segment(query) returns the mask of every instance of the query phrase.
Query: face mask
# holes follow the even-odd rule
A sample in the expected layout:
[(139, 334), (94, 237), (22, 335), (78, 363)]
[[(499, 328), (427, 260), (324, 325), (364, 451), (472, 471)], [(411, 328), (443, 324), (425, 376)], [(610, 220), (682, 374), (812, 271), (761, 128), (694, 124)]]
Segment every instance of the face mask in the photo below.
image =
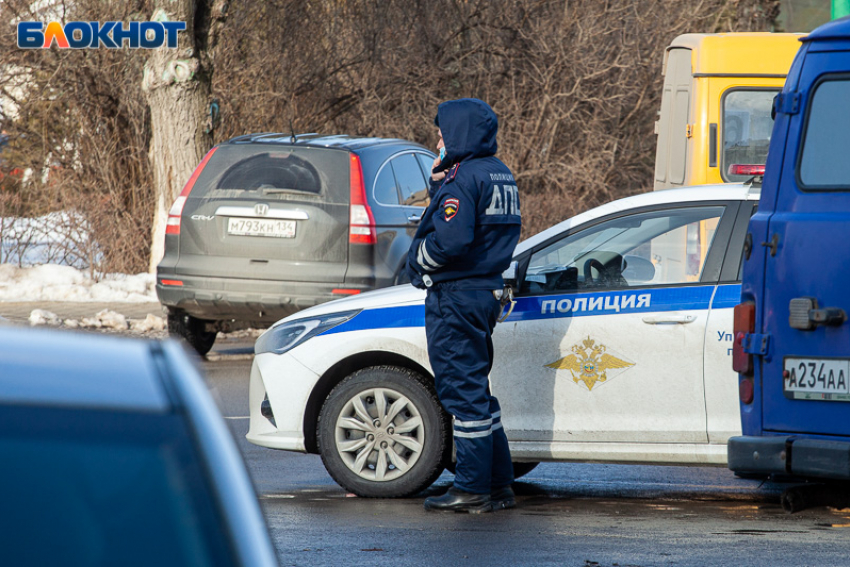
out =
[(439, 149), (439, 157), (442, 162), (445, 159), (446, 155), (446, 151), (445, 147), (443, 147)]

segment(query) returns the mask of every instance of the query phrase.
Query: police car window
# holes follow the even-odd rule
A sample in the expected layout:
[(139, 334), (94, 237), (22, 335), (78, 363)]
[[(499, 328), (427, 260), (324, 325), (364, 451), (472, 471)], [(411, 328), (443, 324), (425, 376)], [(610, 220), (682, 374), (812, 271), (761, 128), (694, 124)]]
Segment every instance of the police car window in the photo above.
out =
[(412, 153), (407, 153), (393, 159), (391, 163), (396, 179), (402, 204), (408, 206), (416, 206), (425, 207), (428, 196), (427, 186), (421, 170), (418, 164), (417, 159)]
[(393, 171), (388, 162), (380, 171), (376, 179), (374, 189), (374, 194), (375, 198), (379, 203), (387, 205), (398, 205), (400, 202)]
[(630, 287), (693, 283), (699, 281), (712, 240), (725, 206), (683, 208), (671, 210), (640, 213), (609, 220), (572, 234), (534, 253), (530, 260), (521, 289), (530, 294), (563, 291), (619, 288)]
[(800, 176), (801, 185), (807, 188), (847, 190), (850, 186), (850, 162), (847, 158), (847, 149), (850, 145), (850, 113), (846, 112), (847, 102), (850, 98), (850, 80), (843, 76), (843, 80), (831, 80), (823, 82), (817, 87), (811, 101), (798, 171)]
[(774, 120), (771, 116), (773, 100), (779, 90), (773, 89), (735, 89), (727, 92), (722, 98), (722, 120), (721, 125), (722, 145), (720, 170), (723, 180), (729, 182), (740, 182), (751, 178), (752, 174), (739, 175), (728, 172), (731, 165), (765, 165)]

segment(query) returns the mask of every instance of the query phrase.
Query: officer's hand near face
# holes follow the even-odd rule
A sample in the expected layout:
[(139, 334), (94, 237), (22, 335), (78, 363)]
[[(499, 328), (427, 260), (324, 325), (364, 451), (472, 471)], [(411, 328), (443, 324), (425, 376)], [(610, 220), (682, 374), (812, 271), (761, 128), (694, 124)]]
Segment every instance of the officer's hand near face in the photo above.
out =
[[(436, 182), (443, 180), (446, 176), (446, 171), (442, 171), (437, 173), (433, 173), (433, 169), (437, 167), (441, 162), (441, 157), (436, 157), (432, 165), (432, 172), (431, 179)], [(440, 138), (436, 146), (439, 154), (441, 149), (445, 148), (444, 140), (440, 131)]]

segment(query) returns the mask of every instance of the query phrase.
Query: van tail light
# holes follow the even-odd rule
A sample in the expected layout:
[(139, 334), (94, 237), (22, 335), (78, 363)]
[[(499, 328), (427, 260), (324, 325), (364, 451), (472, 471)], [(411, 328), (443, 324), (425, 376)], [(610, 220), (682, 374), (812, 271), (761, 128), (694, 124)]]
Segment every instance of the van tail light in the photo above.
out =
[(734, 307), (733, 324), (733, 369), (737, 372), (749, 376), (753, 375), (753, 355), (744, 351), (744, 342), (747, 334), (754, 332), (755, 318), (755, 304), (752, 302), (744, 302)]
[(765, 173), (765, 165), (761, 164), (731, 164), (728, 169), (728, 175), (751, 176), (763, 176)]
[(181, 220), (182, 212), (189, 194), (193, 188), (197, 179), (211, 157), (218, 148), (214, 146), (205, 156), (196, 168), (169, 210), (166, 226), (166, 234), (180, 235)]
[(739, 397), (741, 402), (745, 404), (751, 404), (754, 399), (754, 383), (752, 377), (746, 377), (740, 380), (739, 387)]
[(376, 243), (376, 232), (374, 218), (366, 197), (365, 185), (362, 172), (362, 166), (359, 156), (351, 153), (350, 162), (350, 216), (349, 243), (373, 245)]

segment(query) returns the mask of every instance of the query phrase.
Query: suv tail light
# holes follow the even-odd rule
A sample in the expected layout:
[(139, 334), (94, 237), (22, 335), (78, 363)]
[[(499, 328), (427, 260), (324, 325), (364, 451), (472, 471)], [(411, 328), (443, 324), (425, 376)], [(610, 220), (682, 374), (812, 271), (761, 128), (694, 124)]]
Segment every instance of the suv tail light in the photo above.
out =
[(755, 316), (755, 304), (752, 302), (744, 302), (734, 307), (734, 316), (733, 331), (734, 335), (733, 350), (733, 369), (737, 372), (746, 375), (752, 375), (753, 371), (753, 359), (752, 355), (744, 351), (744, 341), (747, 334), (754, 332)]
[(349, 240), (350, 244), (365, 244), (372, 245), (376, 243), (376, 233), (374, 217), (367, 200), (361, 162), (359, 156), (351, 153), (350, 162), (350, 219)]
[(217, 148), (215, 147), (208, 152), (194, 171), (170, 209), (168, 215), (166, 226), (166, 234), (180, 235), (180, 231), (182, 211), (184, 207), (186, 200), (200, 174)]
[(761, 164), (731, 164), (728, 169), (728, 175), (755, 176), (763, 176), (765, 173), (765, 165)]

